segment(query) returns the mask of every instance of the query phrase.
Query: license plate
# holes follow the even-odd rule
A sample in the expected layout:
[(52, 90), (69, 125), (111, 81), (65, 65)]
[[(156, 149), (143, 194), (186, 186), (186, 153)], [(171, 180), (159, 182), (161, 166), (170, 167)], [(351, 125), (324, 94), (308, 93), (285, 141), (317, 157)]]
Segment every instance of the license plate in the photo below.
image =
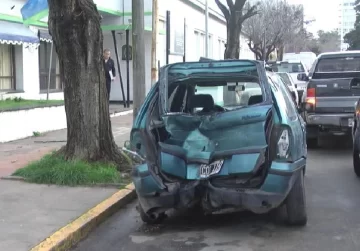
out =
[(207, 178), (212, 175), (216, 174), (220, 172), (224, 162), (224, 160), (218, 160), (208, 165), (202, 164), (199, 169), (200, 173), (200, 178)]
[(349, 127), (353, 127), (354, 120), (351, 118), (349, 118), (348, 121), (348, 125)]

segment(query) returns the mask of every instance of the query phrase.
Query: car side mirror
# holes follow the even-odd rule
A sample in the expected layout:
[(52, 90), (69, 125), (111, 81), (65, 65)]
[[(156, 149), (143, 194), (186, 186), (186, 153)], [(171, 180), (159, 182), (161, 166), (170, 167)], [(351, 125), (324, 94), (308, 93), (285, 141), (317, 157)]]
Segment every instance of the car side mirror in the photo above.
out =
[(306, 73), (301, 73), (297, 75), (297, 79), (301, 81), (308, 81), (309, 79)]

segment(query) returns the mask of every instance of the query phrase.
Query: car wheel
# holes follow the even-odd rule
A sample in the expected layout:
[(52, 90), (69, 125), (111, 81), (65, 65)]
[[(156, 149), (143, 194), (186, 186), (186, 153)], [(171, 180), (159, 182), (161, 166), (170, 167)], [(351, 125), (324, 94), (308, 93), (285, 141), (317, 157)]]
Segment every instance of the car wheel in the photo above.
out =
[(304, 180), (304, 176), (303, 172), (301, 172), (290, 192), (286, 200), (287, 220), (287, 221), (289, 225), (298, 226), (305, 226), (307, 223), (306, 200), (305, 193)]
[(317, 148), (318, 146), (318, 138), (308, 138), (307, 141), (307, 147), (310, 148)]
[(142, 207), (139, 203), (137, 208), (139, 212), (141, 218), (143, 222), (151, 225), (154, 224), (159, 224), (166, 218), (166, 214), (165, 213), (155, 214), (149, 214), (145, 213)]
[(355, 174), (359, 177), (360, 177), (360, 160), (358, 146), (358, 139), (359, 137), (357, 133), (355, 133), (355, 136), (353, 142), (353, 166)]

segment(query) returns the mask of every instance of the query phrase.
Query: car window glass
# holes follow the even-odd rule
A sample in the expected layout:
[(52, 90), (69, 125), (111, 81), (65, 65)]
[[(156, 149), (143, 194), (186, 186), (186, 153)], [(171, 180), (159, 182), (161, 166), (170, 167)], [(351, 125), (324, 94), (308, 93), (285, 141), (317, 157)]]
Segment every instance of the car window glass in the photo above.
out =
[(286, 89), (285, 85), (280, 81), (278, 80), (276, 76), (269, 78), (277, 85), (280, 92), (277, 94), (281, 94), (276, 96), (277, 102), (279, 106), (284, 107), (289, 118), (293, 119), (297, 118), (297, 112), (293, 102), (291, 96), (290, 92)]

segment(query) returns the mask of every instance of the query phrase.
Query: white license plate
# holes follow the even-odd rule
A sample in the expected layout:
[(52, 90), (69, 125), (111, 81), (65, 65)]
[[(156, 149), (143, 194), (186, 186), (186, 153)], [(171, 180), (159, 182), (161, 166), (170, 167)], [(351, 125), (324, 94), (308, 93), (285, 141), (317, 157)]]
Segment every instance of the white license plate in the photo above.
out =
[(353, 127), (354, 120), (351, 118), (349, 118), (348, 121), (348, 125), (349, 127)]
[(216, 174), (220, 172), (224, 162), (224, 160), (218, 160), (208, 165), (202, 164), (199, 169), (200, 174), (200, 178), (207, 178), (212, 175)]

